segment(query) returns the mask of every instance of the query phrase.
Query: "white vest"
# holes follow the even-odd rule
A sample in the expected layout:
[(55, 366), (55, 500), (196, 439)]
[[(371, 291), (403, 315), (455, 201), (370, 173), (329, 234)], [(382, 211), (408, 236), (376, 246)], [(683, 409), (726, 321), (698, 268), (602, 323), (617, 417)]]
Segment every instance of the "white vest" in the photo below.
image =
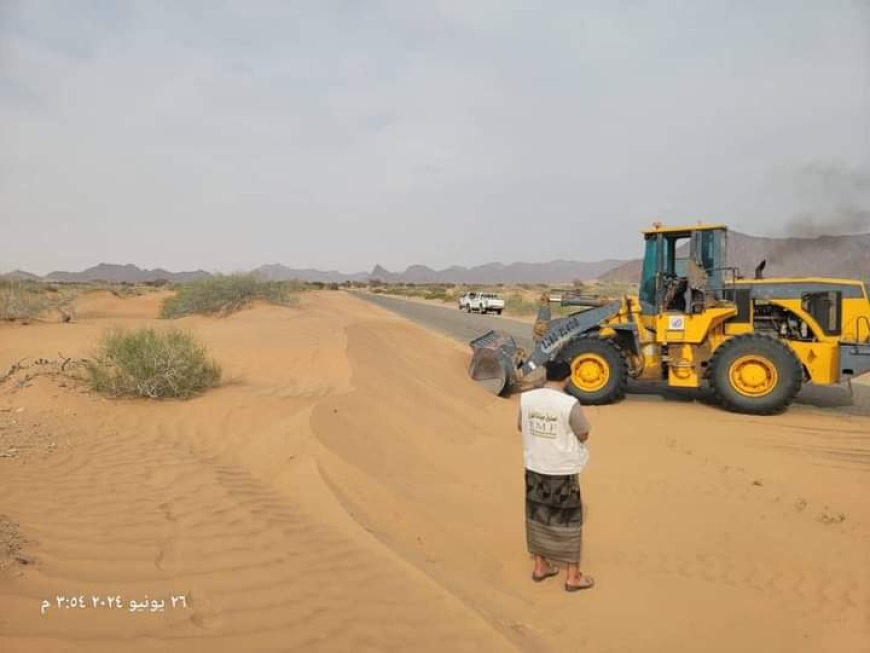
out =
[(569, 420), (571, 411), (577, 403), (577, 399), (557, 390), (543, 388), (522, 393), (520, 397), (521, 418), (525, 467), (540, 474), (551, 475), (561, 475), (576, 474), (582, 470), (588, 459), (588, 453), (585, 444), (579, 441), (571, 428)]

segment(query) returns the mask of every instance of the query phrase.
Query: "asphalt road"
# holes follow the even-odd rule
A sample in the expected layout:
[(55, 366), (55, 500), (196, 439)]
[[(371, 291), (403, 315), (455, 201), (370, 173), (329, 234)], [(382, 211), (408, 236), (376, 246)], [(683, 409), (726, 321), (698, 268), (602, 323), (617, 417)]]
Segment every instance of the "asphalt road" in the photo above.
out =
[(525, 351), (531, 351), (532, 345), (531, 333), (533, 326), (529, 323), (491, 314), (467, 313), (458, 309), (455, 304), (446, 304), (442, 306), (426, 304), (389, 296), (365, 293), (356, 293), (357, 296), (398, 314), (427, 328), (435, 330), (462, 342), (466, 343), (490, 330), (507, 331)]
[[(406, 300), (401, 298), (358, 292), (356, 296), (400, 315), (427, 328), (440, 332), (466, 344), (473, 339), (492, 329), (507, 332), (528, 352), (532, 351), (531, 324), (500, 316), (492, 315), (468, 314), (451, 304), (441, 306)], [(866, 381), (854, 383), (851, 389), (845, 384), (833, 386), (805, 385), (796, 399), (796, 403), (820, 408), (831, 409), (851, 414), (870, 415), (870, 385)], [(630, 394), (642, 396), (649, 399), (658, 398), (680, 401), (704, 400), (705, 391), (684, 391), (669, 389), (665, 383), (642, 383), (630, 382), (628, 389)]]

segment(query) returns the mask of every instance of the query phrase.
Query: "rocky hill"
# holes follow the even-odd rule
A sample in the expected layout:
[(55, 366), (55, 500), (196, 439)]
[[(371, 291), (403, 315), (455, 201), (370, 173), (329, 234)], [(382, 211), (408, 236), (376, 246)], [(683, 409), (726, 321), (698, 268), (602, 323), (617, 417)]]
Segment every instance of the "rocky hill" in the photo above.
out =
[(131, 264), (120, 265), (116, 264), (101, 263), (95, 266), (79, 272), (54, 271), (44, 277), (45, 281), (70, 282), (86, 282), (101, 281), (113, 283), (120, 283), (124, 282), (137, 283), (163, 280), (180, 283), (211, 276), (208, 272), (201, 270), (173, 273), (163, 269), (141, 269)]
[(8, 273), (0, 275), (0, 279), (3, 279), (17, 281), (36, 281), (40, 280), (40, 276), (21, 270), (14, 270)]

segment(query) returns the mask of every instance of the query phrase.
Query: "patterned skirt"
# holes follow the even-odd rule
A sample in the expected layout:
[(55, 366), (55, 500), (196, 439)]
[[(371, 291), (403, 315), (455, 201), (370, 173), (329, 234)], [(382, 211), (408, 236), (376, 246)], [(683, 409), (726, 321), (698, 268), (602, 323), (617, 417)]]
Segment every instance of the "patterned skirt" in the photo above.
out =
[(526, 496), (526, 525), (527, 545), (530, 553), (540, 555), (549, 560), (567, 563), (579, 563), (582, 523), (582, 507), (578, 475), (545, 475), (526, 469), (525, 474)]

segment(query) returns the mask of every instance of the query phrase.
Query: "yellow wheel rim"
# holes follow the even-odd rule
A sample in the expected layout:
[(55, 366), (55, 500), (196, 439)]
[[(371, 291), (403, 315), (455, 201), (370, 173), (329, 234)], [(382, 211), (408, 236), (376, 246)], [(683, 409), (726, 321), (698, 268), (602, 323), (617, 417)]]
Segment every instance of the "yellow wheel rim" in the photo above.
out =
[(736, 391), (745, 396), (755, 398), (767, 395), (775, 388), (778, 382), (778, 374), (775, 366), (769, 359), (757, 354), (741, 356), (733, 362), (729, 369), (729, 377), (731, 385)]
[(608, 362), (600, 355), (593, 353), (582, 353), (571, 361), (571, 376), (573, 384), (578, 388), (586, 392), (594, 392), (600, 390), (606, 386), (610, 377), (610, 368)]

